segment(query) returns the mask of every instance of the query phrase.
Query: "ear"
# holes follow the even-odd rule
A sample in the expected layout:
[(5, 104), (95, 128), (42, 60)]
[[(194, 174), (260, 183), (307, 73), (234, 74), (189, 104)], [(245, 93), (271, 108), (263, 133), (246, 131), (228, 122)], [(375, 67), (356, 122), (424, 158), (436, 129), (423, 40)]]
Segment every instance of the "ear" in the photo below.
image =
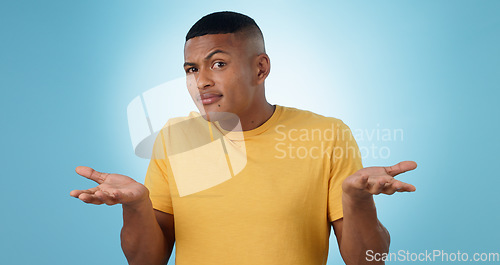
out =
[(270, 72), (270, 59), (268, 55), (264, 53), (258, 55), (256, 59), (257, 69), (257, 84), (263, 84)]

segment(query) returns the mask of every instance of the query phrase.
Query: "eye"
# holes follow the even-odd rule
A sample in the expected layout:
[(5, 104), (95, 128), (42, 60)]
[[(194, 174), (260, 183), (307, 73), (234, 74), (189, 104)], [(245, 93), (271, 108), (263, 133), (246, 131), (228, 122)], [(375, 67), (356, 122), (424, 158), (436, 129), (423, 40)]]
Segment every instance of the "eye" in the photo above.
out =
[(212, 69), (222, 68), (222, 67), (226, 66), (226, 63), (225, 62), (217, 61), (219, 62), (215, 62), (212, 67)]
[(197, 72), (198, 69), (195, 67), (191, 67), (189, 68), (188, 68), (185, 70), (187, 74), (188, 73), (192, 73)]

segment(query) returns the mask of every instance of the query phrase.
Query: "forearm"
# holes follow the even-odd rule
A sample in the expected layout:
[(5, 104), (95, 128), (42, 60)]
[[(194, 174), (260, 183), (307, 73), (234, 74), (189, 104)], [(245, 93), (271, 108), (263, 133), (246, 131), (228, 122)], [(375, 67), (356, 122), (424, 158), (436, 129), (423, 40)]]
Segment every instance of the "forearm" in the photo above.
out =
[(130, 265), (138, 264), (143, 265), (164, 264), (167, 262), (170, 255), (167, 256), (167, 244), (164, 236), (155, 216), (151, 202), (148, 198), (147, 200), (132, 206), (123, 205), (123, 227), (121, 233), (121, 243), (123, 251)]
[(384, 264), (384, 262), (367, 261), (367, 251), (370, 250), (374, 253), (385, 253), (389, 251), (390, 237), (388, 232), (385, 228), (378, 220), (375, 205), (371, 194), (367, 199), (359, 200), (354, 200), (345, 194), (342, 199), (344, 212), (342, 234), (342, 238), (340, 248), (343, 257), (347, 265), (354, 264)]

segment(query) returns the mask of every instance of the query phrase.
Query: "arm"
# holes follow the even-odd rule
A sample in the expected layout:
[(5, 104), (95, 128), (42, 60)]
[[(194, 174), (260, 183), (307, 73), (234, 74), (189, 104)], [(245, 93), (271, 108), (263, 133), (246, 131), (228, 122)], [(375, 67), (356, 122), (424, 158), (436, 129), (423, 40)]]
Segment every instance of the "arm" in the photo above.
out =
[(124, 222), (121, 234), (122, 248), (129, 264), (165, 264), (169, 258), (175, 241), (174, 230), (174, 220), (172, 215), (154, 210), (150, 201), (148, 189), (143, 185), (124, 175), (101, 173), (87, 167), (77, 167), (76, 172), (81, 175), (97, 182), (99, 186), (86, 190), (74, 190), (69, 194), (87, 203), (99, 205), (102, 204), (112, 205), (117, 204), (122, 204)]
[(416, 163), (411, 161), (405, 161), (391, 167), (375, 167), (363, 168), (347, 178), (343, 183), (342, 187), (343, 191), (342, 198), (344, 217), (332, 223), (338, 241), (341, 254), (347, 265), (354, 264), (384, 264), (384, 261), (367, 261), (367, 251), (371, 251), (372, 254), (380, 253), (380, 254), (389, 252), (390, 236), (387, 230), (378, 220), (375, 205), (373, 200), (373, 196), (381, 193), (391, 195), (397, 192), (410, 192), (415, 191), (415, 186), (393, 179), (396, 175), (416, 168)]
[(150, 199), (139, 204), (132, 206), (123, 205), (123, 227), (121, 231), (121, 243), (123, 251), (127, 259), (129, 264), (133, 265), (154, 264), (165, 264), (168, 260), (171, 254), (175, 240), (174, 233), (174, 222), (173, 215), (155, 210), (152, 207)]

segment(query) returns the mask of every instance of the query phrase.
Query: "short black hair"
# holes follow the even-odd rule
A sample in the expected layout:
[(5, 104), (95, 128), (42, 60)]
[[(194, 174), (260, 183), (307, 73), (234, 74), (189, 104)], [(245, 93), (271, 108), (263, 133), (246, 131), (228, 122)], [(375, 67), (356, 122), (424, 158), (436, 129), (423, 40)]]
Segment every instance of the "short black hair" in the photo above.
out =
[(189, 31), (186, 36), (186, 41), (192, 38), (202, 36), (209, 34), (220, 34), (235, 33), (240, 32), (251, 29), (256, 30), (257, 33), (263, 38), (262, 32), (254, 20), (248, 16), (243, 14), (229, 11), (222, 11), (209, 14), (203, 17), (194, 24)]

